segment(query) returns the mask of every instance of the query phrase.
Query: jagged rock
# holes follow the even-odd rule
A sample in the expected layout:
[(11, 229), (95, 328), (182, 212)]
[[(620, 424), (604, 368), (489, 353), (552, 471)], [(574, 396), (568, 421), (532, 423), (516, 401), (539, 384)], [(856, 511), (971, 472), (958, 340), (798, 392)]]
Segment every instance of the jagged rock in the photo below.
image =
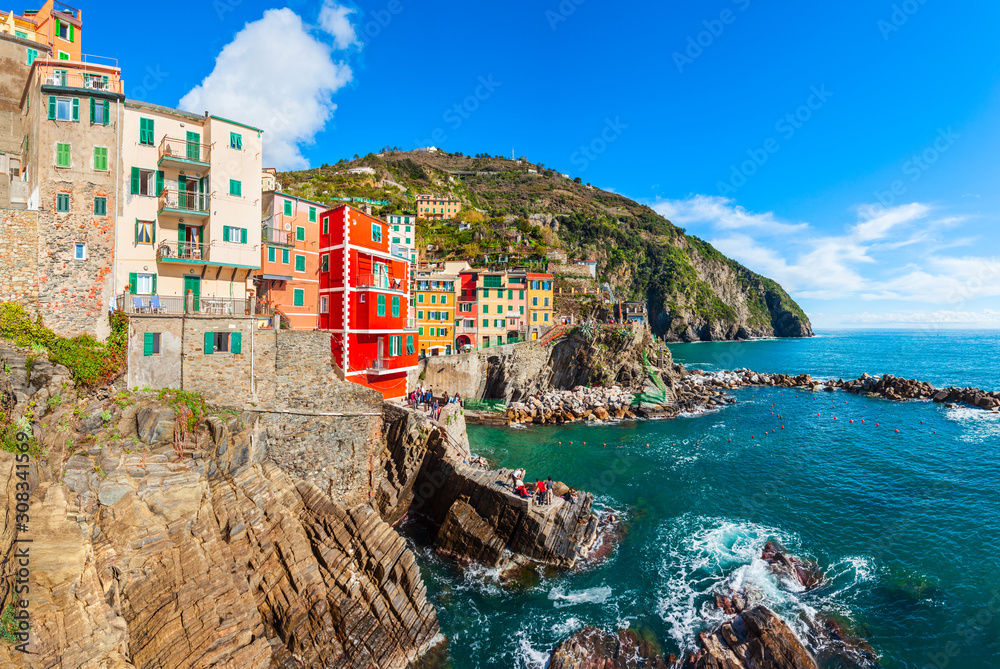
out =
[(144, 443), (152, 445), (161, 445), (173, 442), (176, 412), (172, 407), (155, 404), (145, 407), (137, 411), (136, 415), (138, 435)]
[(666, 669), (676, 664), (676, 658), (664, 655), (657, 644), (632, 629), (619, 630), (611, 634), (589, 627), (581, 630), (563, 642), (553, 651), (547, 669)]
[(434, 545), (443, 553), (462, 560), (471, 560), (493, 567), (499, 565), (503, 557), (504, 542), (493, 530), (488, 521), (479, 516), (473, 507), (468, 504), (467, 500), (461, 499), (453, 504), (439, 530)]
[(768, 608), (761, 605), (741, 613), (731, 621), (724, 623), (713, 633), (700, 635), (700, 650), (688, 658), (684, 665), (685, 669), (818, 669), (815, 660), (784, 621)]
[(797, 582), (809, 589), (818, 585), (822, 582), (823, 574), (816, 563), (808, 563), (794, 557), (789, 556), (779, 544), (769, 541), (762, 551), (761, 558), (768, 563), (773, 571)]

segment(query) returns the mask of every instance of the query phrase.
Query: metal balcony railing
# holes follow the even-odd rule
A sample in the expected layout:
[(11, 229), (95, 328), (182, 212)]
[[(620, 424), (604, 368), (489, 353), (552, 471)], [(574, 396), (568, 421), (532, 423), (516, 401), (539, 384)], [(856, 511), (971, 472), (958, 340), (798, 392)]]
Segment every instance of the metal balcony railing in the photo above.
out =
[(271, 316), (278, 312), (273, 307), (255, 299), (245, 299), (199, 296), (191, 295), (189, 299), (184, 296), (144, 295), (125, 294), (117, 296), (116, 305), (118, 311), (135, 314), (166, 315), (194, 314), (211, 315), (254, 315)]
[(295, 242), (294, 235), (289, 232), (265, 225), (262, 228), (262, 242), (274, 245), (294, 246)]
[(47, 59), (38, 63), (38, 75), (41, 85), (65, 87), (110, 93), (122, 93), (122, 85), (118, 74), (105, 67), (91, 66), (75, 61), (59, 61), (52, 59)]
[(158, 152), (160, 161), (167, 160), (177, 160), (197, 162), (206, 164), (210, 162), (210, 145), (185, 139), (169, 137), (165, 136), (160, 142)]
[(210, 197), (208, 194), (177, 190), (164, 189), (159, 196), (159, 210), (170, 209), (182, 211), (192, 214), (208, 215), (210, 212)]
[(201, 243), (173, 241), (161, 241), (157, 248), (157, 262), (173, 259), (209, 261), (210, 257), (210, 245)]
[(409, 354), (396, 357), (387, 357), (377, 358), (371, 361), (368, 365), (368, 371), (389, 371), (399, 369), (404, 369), (415, 365), (416, 359), (415, 354)]
[(391, 278), (385, 275), (375, 274), (363, 274), (355, 277), (355, 286), (359, 288), (369, 288), (387, 290), (398, 292), (406, 292), (408, 287), (408, 280)]

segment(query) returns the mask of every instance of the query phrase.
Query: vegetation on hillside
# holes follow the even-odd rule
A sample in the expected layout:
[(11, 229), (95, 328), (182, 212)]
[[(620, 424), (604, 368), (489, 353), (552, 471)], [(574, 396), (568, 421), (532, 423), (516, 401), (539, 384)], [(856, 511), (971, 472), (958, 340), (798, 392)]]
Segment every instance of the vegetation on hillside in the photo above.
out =
[[(387, 200), (390, 204), (374, 208), (374, 214), (415, 213), (416, 194), (449, 195), (462, 201), (463, 209), (453, 222), (420, 221), (415, 239), (422, 259), (466, 260), (484, 265), (545, 265), (551, 251), (597, 260), (600, 280), (611, 285), (617, 298), (648, 300), (658, 330), (682, 332), (691, 326), (726, 325), (744, 321), (757, 330), (769, 330), (777, 314), (790, 314), (807, 325), (809, 319), (777, 283), (758, 275), (725, 256), (703, 240), (692, 237), (647, 206), (563, 175), (539, 163), (482, 154), (472, 157), (442, 152), (403, 152), (386, 149), (379, 153), (280, 176), (286, 191), (323, 202), (337, 196)], [(709, 266), (735, 278), (744, 299), (737, 304), (725, 301), (704, 271)], [(347, 169), (369, 166), (376, 174), (348, 175)]]

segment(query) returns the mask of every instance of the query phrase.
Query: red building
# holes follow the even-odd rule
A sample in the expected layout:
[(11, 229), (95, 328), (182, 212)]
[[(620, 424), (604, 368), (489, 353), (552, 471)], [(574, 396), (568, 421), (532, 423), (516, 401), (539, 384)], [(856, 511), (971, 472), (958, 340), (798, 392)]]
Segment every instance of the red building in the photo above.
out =
[(478, 298), (477, 293), (478, 270), (467, 270), (459, 273), (458, 296), (456, 306), (456, 326), (455, 331), (456, 347), (459, 352), (463, 351), (468, 347), (475, 347), (477, 343)]
[(410, 258), (391, 254), (388, 223), (348, 206), (342, 206), (322, 213), (320, 226), (319, 317), (320, 329), (333, 332), (332, 354), (348, 380), (379, 390), (387, 400), (403, 397), (407, 391), (407, 372), (417, 366), (418, 341), (415, 320), (411, 317), (409, 296)]

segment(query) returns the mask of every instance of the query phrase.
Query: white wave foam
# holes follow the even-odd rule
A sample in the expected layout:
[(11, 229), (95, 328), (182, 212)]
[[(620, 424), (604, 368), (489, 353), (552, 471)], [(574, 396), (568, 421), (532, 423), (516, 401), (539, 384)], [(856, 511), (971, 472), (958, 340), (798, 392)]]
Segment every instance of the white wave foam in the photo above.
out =
[(532, 646), (531, 642), (526, 633), (522, 630), (517, 633), (516, 638), (516, 655), (520, 667), (524, 669), (543, 669), (547, 666), (550, 654), (544, 651), (539, 651)]
[(568, 637), (575, 632), (583, 627), (583, 624), (581, 620), (575, 617), (570, 617), (564, 621), (554, 624), (551, 629), (554, 634), (557, 638), (561, 638)]
[(566, 592), (560, 587), (553, 588), (549, 593), (548, 598), (553, 601), (556, 608), (560, 608), (585, 603), (603, 604), (612, 595), (612, 588), (605, 586), (600, 586), (582, 590)]
[(982, 443), (988, 440), (995, 440), (1000, 437), (1000, 414), (966, 406), (957, 406), (946, 410), (945, 415), (946, 419), (960, 424), (964, 429), (959, 439), (967, 443)]

